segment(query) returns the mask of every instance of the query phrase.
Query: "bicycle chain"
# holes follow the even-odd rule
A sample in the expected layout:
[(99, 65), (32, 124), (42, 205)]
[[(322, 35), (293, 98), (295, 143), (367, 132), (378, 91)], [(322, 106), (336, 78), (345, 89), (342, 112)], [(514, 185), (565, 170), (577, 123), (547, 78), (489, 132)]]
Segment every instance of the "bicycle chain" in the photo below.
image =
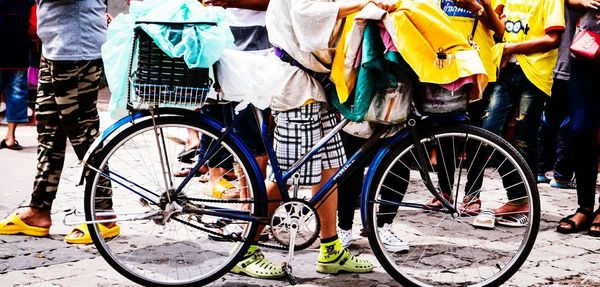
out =
[[(222, 237), (222, 238), (240, 242), (246, 242), (246, 240), (241, 240), (237, 238), (210, 230), (182, 220), (178, 218), (174, 217), (175, 220), (181, 223), (208, 233), (214, 235)], [(255, 201), (228, 200), (210, 199), (200, 199), (196, 198), (180, 197), (180, 199), (199, 202), (225, 203), (255, 203)], [(258, 242), (257, 245), (261, 247), (278, 250), (282, 250), (284, 251), (288, 250), (288, 247), (278, 243), (276, 245), (272, 244)], [(275, 200), (272, 202), (279, 201), (280, 200)]]

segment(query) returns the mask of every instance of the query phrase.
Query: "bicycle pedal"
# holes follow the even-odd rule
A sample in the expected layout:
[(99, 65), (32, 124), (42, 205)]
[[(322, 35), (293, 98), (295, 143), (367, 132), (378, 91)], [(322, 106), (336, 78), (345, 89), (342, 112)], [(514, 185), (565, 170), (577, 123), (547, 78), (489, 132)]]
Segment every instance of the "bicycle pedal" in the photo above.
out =
[(292, 267), (285, 262), (283, 262), (282, 265), (282, 269), (284, 273), (285, 278), (287, 279), (290, 285), (296, 285), (297, 283), (295, 278), (292, 274)]

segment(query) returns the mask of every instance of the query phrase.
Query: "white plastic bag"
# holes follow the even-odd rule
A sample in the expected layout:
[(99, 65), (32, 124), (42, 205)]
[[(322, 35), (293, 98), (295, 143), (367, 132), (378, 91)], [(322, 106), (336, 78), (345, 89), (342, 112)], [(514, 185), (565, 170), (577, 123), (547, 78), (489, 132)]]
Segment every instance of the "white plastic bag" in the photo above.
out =
[(236, 109), (238, 111), (244, 108), (250, 103), (256, 107), (262, 109), (268, 108), (274, 95), (281, 91), (283, 85), (286, 81), (286, 78), (298, 71), (298, 68), (282, 61), (272, 54), (264, 55), (248, 52), (229, 49), (226, 49), (221, 58), (217, 63), (217, 80), (223, 92), (223, 100), (242, 102)]

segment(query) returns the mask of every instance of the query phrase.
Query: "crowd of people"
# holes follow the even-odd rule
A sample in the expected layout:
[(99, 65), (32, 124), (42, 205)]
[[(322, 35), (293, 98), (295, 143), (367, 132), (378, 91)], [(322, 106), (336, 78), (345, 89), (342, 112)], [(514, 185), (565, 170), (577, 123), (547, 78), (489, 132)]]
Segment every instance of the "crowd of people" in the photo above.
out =
[[(484, 92), (482, 100), (468, 106), (471, 123), (504, 137), (509, 126), (512, 131), (511, 141), (537, 177), (538, 183), (549, 183), (553, 188), (577, 189), (577, 211), (557, 222), (557, 231), (563, 233), (585, 231), (592, 236), (600, 236), (600, 208), (595, 211), (597, 171), (597, 137), (600, 121), (597, 105), (600, 98), (600, 61), (573, 56), (569, 48), (582, 30), (600, 33), (600, 0), (430, 0), (447, 14), (460, 32), (472, 35), (490, 82)], [(80, 160), (100, 132), (96, 102), (103, 67), (100, 48), (105, 41), (109, 18), (104, 0), (91, 0), (79, 2), (40, 0), (0, 0), (0, 34), (14, 43), (0, 46), (0, 89), (6, 101), (8, 133), (0, 143), (0, 148), (18, 150), (20, 146), (15, 136), (16, 125), (27, 121), (27, 70), (31, 60), (29, 54), (32, 38), (39, 37), (42, 43), (38, 91), (35, 107), (38, 141), (37, 173), (29, 206), (0, 221), (0, 234), (23, 234), (31, 236), (48, 236), (51, 223), (50, 211), (57, 192), (68, 138)], [(225, 7), (237, 49), (254, 53), (274, 53), (278, 58), (300, 68), (284, 82), (285, 92), (273, 98), (270, 110), (266, 110), (264, 116), (274, 118), (274, 148), (282, 169), (288, 169), (337, 124), (336, 111), (328, 106), (327, 94), (332, 86), (328, 76), (344, 18), (372, 4), (388, 12), (396, 10), (396, 0), (319, 1), (315, 0), (204, 0), (202, 4)], [(320, 232), (321, 245), (316, 266), (318, 273), (370, 272), (374, 266), (367, 260), (353, 256), (347, 248), (351, 243), (354, 212), (363, 178), (364, 165), (337, 186), (337, 191), (327, 198), (318, 210), (322, 226)], [(325, 145), (321, 151), (300, 170), (299, 185), (310, 186), (314, 193), (338, 171), (349, 155), (354, 153), (364, 140), (343, 132)], [(270, 198), (279, 198), (278, 187), (267, 173), (267, 159), (253, 118), (249, 118), (233, 130), (249, 145), (267, 180), (267, 193)], [(277, 278), (285, 276), (280, 266), (266, 259), (255, 243), (232, 272), (262, 278)], [(221, 198), (244, 197), (244, 190), (237, 190), (226, 178), (235, 162), (219, 161), (200, 170), (213, 185), (210, 196)], [(379, 226), (384, 247), (394, 253), (410, 249), (383, 219)], [(187, 144), (178, 159), (187, 162), (208, 140), (190, 131)], [(232, 121), (234, 104), (218, 107), (203, 107), (199, 112), (226, 122)], [(529, 202), (513, 200), (492, 211), (498, 214), (527, 212)], [(80, 225), (67, 235), (68, 243), (91, 243), (86, 225)], [(102, 223), (104, 236), (117, 236), (120, 232), (118, 223)], [(481, 207), (481, 201), (471, 200), (460, 208), (466, 212), (477, 213)], [(29, 19), (37, 6), (37, 33), (32, 33)], [(494, 60), (494, 46), (500, 42), (503, 46), (499, 66)], [(520, 198), (518, 192), (507, 187), (508, 199)], [(175, 176), (187, 176), (188, 170), (180, 170)], [(435, 198), (428, 205), (441, 204)], [(111, 209), (110, 200), (105, 203), (107, 209)]]

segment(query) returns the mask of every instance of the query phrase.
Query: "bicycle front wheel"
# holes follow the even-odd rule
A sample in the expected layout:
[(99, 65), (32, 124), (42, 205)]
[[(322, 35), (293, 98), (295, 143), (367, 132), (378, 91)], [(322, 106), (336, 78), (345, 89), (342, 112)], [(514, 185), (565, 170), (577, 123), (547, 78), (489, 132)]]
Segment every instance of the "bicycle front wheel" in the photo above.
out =
[[(526, 259), (532, 248), (538, 231), (540, 216), (539, 196), (533, 176), (525, 161), (511, 145), (501, 138), (480, 128), (462, 125), (429, 130), (420, 140), (421, 150), (425, 156), (420, 161), (416, 146), (408, 140), (391, 151), (376, 169), (367, 199), (366, 211), (370, 244), (376, 257), (389, 274), (405, 286), (498, 286), (517, 271)], [(451, 203), (458, 212), (450, 212), (432, 194), (426, 186), (420, 170), (428, 174), (437, 192)], [(397, 243), (404, 240), (404, 245)]]
[[(87, 220), (105, 220), (108, 227), (116, 221), (120, 228), (120, 234), (100, 234), (103, 229), (98, 223), (88, 225), (93, 240), (100, 253), (110, 265), (123, 275), (133, 281), (148, 286), (197, 286), (211, 282), (230, 270), (245, 253), (256, 233), (258, 226), (257, 217), (266, 215), (266, 203), (256, 202), (259, 189), (257, 175), (248, 157), (231, 138), (227, 136), (219, 145), (217, 139), (223, 134), (200, 120), (166, 115), (137, 123), (122, 131), (106, 144), (100, 152), (89, 161), (93, 167), (86, 187), (85, 208)], [(210, 167), (215, 167), (215, 172), (207, 182), (203, 182), (197, 177), (193, 177), (183, 188), (180, 193), (174, 192), (186, 177), (178, 177), (176, 173), (189, 166), (178, 161), (178, 155), (183, 151), (188, 134), (197, 134), (202, 140), (203, 148), (190, 158), (204, 159)]]

